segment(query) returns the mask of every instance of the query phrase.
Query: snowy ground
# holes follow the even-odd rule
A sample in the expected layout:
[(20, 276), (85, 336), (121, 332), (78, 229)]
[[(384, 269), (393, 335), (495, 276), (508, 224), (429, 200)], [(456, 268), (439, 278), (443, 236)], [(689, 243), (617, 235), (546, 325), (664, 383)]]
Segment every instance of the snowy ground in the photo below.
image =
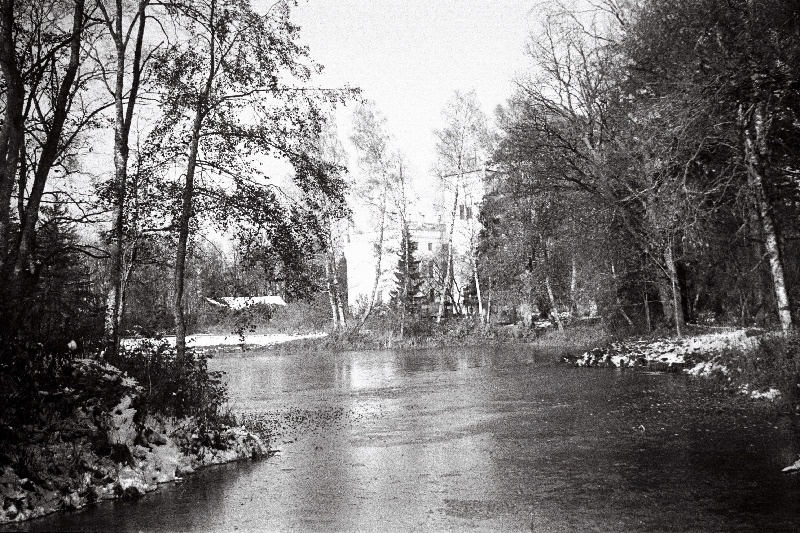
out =
[[(191, 335), (187, 337), (187, 345), (191, 347), (204, 348), (222, 346), (235, 346), (243, 344), (250, 346), (267, 346), (280, 344), (297, 340), (304, 339), (322, 338), (328, 335), (325, 333), (320, 332), (302, 335), (278, 334), (250, 334), (244, 335), (244, 343), (238, 334), (223, 335), (201, 334)], [(136, 345), (142, 339), (134, 338), (127, 338), (122, 341), (124, 347), (129, 348)], [(174, 345), (175, 341), (175, 336), (167, 336), (163, 338)]]
[[(717, 361), (717, 355), (727, 349), (734, 348), (748, 350), (756, 348), (758, 344), (758, 338), (741, 329), (732, 329), (678, 339), (636, 340), (615, 342), (606, 348), (587, 351), (572, 362), (578, 366), (643, 367), (668, 371), (680, 371), (699, 377), (708, 377), (715, 373), (729, 374), (729, 369)], [(746, 385), (741, 388), (741, 392), (755, 399), (775, 400), (780, 394), (774, 387), (767, 390), (751, 390)]]

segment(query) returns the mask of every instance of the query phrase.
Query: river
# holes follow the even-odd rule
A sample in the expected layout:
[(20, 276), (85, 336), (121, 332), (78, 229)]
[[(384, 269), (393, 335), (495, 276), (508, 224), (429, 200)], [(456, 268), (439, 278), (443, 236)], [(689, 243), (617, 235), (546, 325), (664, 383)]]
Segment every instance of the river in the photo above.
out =
[(271, 446), (281, 451), (269, 459), (210, 468), (137, 501), (104, 503), (78, 512), (54, 515), (19, 526), (15, 531), (538, 531), (800, 531), (800, 477), (779, 473), (800, 451), (800, 430), (794, 417), (780, 416), (754, 401), (733, 400), (699, 380), (680, 375), (604, 369), (578, 369), (555, 363), (556, 355), (519, 347), (281, 355), (267, 350), (218, 356), (210, 366), (227, 372), (232, 407), (237, 412), (272, 425), (276, 436)]

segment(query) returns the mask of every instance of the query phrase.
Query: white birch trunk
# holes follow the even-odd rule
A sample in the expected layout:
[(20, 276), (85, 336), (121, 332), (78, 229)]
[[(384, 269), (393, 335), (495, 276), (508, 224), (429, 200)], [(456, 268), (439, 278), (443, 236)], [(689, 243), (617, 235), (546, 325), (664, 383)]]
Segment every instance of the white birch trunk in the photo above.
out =
[(545, 275), (545, 283), (552, 310), (551, 313), (556, 322), (557, 326), (559, 332), (563, 332), (564, 328), (559, 313), (554, 296), (551, 286), (550, 279), (549, 275)]
[(456, 183), (449, 235), (448, 238), (448, 245), (447, 260), (445, 266), (445, 277), (440, 299), (436, 323), (441, 323), (445, 308), (446, 296), (448, 290), (452, 284), (452, 273), (453, 249), (452, 245), (453, 241), (453, 235), (459, 198), (458, 183)]
[(764, 248), (768, 259), (773, 282), (773, 286), (778, 310), (778, 315), (782, 330), (787, 331), (793, 327), (793, 321), (791, 307), (785, 280), (784, 267), (780, 244), (765, 183), (762, 156), (766, 149), (765, 106), (764, 102), (759, 102), (754, 107), (749, 121), (741, 105), (739, 109), (739, 119), (744, 131), (745, 154), (751, 191), (754, 197), (758, 216), (761, 228)]

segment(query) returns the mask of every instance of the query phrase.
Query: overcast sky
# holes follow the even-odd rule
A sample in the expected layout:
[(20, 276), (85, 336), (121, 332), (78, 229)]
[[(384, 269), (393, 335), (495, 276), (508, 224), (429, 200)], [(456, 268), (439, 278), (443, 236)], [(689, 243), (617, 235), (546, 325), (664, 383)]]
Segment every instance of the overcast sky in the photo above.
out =
[[(388, 120), (388, 128), (396, 140), (396, 145), (405, 155), (417, 180), (427, 178), (435, 161), (433, 129), (441, 127), (441, 110), (455, 90), (475, 89), (487, 115), (492, 116), (496, 106), (504, 102), (511, 93), (513, 76), (525, 66), (524, 49), (532, 22), (529, 12), (534, 2), (522, 0), (302, 0), (293, 13), (293, 18), (301, 27), (301, 41), (309, 46), (311, 57), (326, 68), (319, 81), (327, 86), (346, 84), (361, 88), (365, 97), (374, 101)], [(349, 135), (349, 124), (339, 124), (341, 136)], [(349, 117), (352, 110), (348, 108), (339, 118)]]

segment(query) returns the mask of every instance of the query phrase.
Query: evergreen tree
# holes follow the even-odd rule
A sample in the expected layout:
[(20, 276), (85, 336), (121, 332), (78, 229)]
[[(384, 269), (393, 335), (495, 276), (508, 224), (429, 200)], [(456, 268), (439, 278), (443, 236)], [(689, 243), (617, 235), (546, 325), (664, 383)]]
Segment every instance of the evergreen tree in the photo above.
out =
[(63, 351), (70, 340), (83, 341), (100, 336), (102, 326), (102, 299), (91, 290), (91, 272), (85, 254), (88, 250), (80, 243), (75, 226), (70, 220), (67, 208), (56, 194), (54, 203), (42, 207), (34, 254), (34, 269), (30, 272), (33, 291), (21, 303), (19, 310), (22, 325), (28, 338), (44, 344), (48, 347)]
[(398, 253), (399, 258), (395, 273), (396, 289), (391, 292), (391, 305), (402, 314), (401, 331), (407, 314), (415, 315), (419, 313), (424, 297), (419, 291), (422, 285), (419, 268), (420, 261), (414, 258), (414, 246), (408, 228), (404, 228), (402, 236), (400, 249)]

